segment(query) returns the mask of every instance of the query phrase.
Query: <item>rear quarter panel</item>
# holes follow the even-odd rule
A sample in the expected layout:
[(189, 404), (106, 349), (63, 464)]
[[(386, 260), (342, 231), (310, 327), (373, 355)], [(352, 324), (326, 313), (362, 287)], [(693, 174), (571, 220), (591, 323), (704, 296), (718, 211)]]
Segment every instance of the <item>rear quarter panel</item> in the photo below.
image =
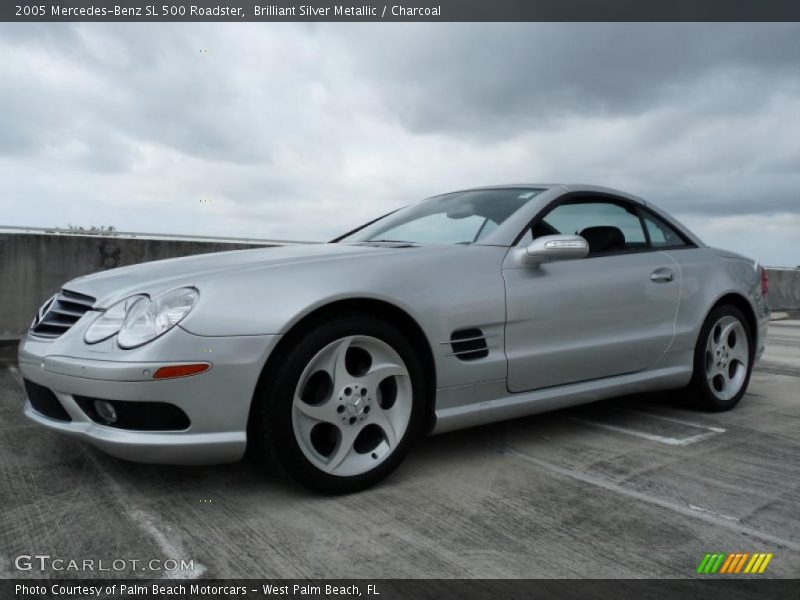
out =
[(762, 354), (769, 313), (766, 302), (760, 292), (760, 279), (758, 271), (753, 260), (731, 253), (708, 247), (702, 247), (667, 251), (680, 266), (682, 285), (680, 303), (676, 317), (675, 336), (670, 352), (694, 349), (702, 325), (713, 306), (725, 295), (735, 293), (747, 300), (755, 317), (757, 324), (757, 331), (753, 332), (756, 338), (756, 359)]

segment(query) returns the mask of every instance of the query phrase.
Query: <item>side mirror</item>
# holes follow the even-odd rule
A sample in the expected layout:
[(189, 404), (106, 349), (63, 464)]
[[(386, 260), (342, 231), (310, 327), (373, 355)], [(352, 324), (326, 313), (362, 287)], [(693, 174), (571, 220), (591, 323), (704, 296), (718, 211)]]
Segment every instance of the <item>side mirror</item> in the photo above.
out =
[(545, 262), (583, 258), (587, 256), (589, 249), (588, 243), (583, 237), (575, 235), (550, 235), (536, 238), (525, 248), (524, 261), (527, 265), (535, 266)]

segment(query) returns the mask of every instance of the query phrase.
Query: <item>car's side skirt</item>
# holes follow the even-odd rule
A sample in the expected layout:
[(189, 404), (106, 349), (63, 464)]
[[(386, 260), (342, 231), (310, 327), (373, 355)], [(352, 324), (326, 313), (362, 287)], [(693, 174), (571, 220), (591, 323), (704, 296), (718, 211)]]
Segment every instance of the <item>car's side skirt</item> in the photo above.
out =
[(679, 388), (687, 385), (692, 376), (693, 351), (669, 352), (660, 360), (656, 367), (635, 373), (520, 393), (509, 393), (504, 379), (436, 390), (436, 424), (432, 432), (434, 434), (525, 416), (592, 402), (616, 396), (645, 392)]

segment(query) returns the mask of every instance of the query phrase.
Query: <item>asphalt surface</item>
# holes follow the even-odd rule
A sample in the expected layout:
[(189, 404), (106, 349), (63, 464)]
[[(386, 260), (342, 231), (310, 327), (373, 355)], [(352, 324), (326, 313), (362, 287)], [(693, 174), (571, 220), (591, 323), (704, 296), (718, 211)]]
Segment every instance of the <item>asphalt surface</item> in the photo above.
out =
[(99, 560), (190, 559), (195, 569), (170, 573), (124, 569), (117, 574), (150, 577), (375, 577), (481, 577), (492, 578), (577, 577), (691, 577), (706, 552), (774, 552), (764, 577), (797, 577), (800, 564), (800, 321), (772, 322), (766, 355), (753, 375), (748, 394), (735, 410), (715, 415), (685, 407), (678, 397), (663, 395), (615, 399), (594, 405), (423, 439), (404, 464), (385, 484), (364, 493), (336, 498), (316, 496), (264, 475), (251, 463), (201, 468), (138, 465), (110, 458), (84, 444), (60, 436), (29, 423), (21, 414), (24, 393), (14, 365), (0, 365), (0, 577), (91, 576), (92, 572), (13, 570), (13, 558), (22, 554), (46, 554), (54, 558)]

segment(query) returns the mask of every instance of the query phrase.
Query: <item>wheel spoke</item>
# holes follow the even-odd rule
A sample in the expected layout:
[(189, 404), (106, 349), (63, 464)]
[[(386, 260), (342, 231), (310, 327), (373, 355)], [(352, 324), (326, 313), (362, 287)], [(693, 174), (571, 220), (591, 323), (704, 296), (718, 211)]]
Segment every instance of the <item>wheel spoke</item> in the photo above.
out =
[(714, 351), (710, 351), (710, 357), (707, 353), (706, 360), (706, 375), (709, 381), (715, 376), (721, 372), (717, 362), (717, 357)]
[(297, 433), (301, 436), (306, 443), (310, 443), (312, 430), (318, 423), (317, 419), (300, 417), (294, 419), (295, 428)]
[(713, 333), (714, 329), (712, 329), (708, 337), (706, 347), (706, 351), (711, 354), (712, 358), (715, 358), (717, 349), (718, 349), (718, 345), (714, 342), (714, 338)]
[(294, 404), (297, 409), (306, 416), (314, 420), (336, 424), (337, 422), (336, 417), (335, 404), (331, 399), (320, 405), (312, 405), (305, 402), (296, 395), (294, 399)]
[(332, 472), (337, 470), (347, 458), (351, 454), (355, 452), (353, 445), (361, 427), (356, 427), (344, 426), (346, 427), (338, 427), (341, 435), (340, 441), (335, 451), (328, 461), (327, 465), (328, 469)]
[(729, 360), (735, 360), (741, 363), (743, 366), (747, 367), (749, 360), (748, 350), (743, 342), (744, 341), (739, 340), (734, 347), (729, 349)]
[(736, 330), (736, 336), (738, 340), (739, 336), (739, 331), (737, 330), (739, 327), (739, 322), (735, 320), (731, 322), (724, 324), (726, 325), (719, 324), (721, 325), (722, 333), (721, 331), (719, 346), (725, 348), (729, 347), (728, 343), (728, 339), (732, 331)]
[(723, 400), (727, 400), (730, 396), (729, 392), (730, 388), (730, 381), (726, 373), (721, 373), (717, 379), (722, 383), (721, 389), (717, 392)]
[(378, 407), (371, 413), (369, 421), (374, 424), (380, 427), (384, 433), (387, 442), (390, 448), (394, 448), (397, 442), (397, 437), (395, 429), (387, 412)]
[(338, 389), (349, 376), (346, 367), (346, 355), (353, 339), (352, 337), (346, 337), (339, 342), (333, 351), (326, 369), (330, 374), (334, 383), (334, 389)]
[(403, 366), (395, 364), (385, 363), (385, 364), (375, 365), (363, 378), (365, 383), (372, 393), (375, 393), (382, 381), (389, 377), (395, 376), (407, 376), (407, 371)]

